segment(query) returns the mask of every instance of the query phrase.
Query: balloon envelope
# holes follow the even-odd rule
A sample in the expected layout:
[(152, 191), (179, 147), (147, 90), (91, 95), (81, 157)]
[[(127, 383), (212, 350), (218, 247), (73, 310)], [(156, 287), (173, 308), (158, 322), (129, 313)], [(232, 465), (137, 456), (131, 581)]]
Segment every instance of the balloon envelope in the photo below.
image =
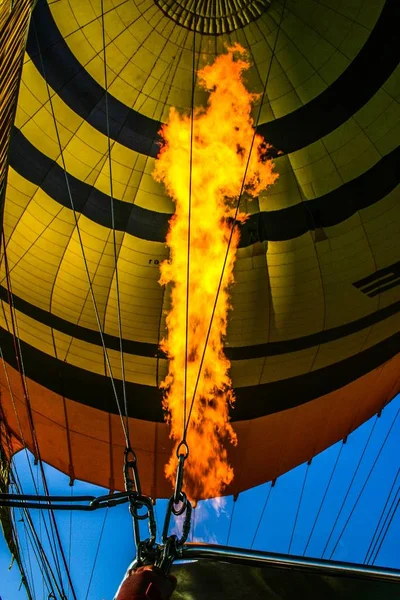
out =
[[(124, 442), (119, 413), (127, 410), (131, 440), (139, 459), (143, 490), (156, 498), (171, 494), (163, 471), (172, 447), (163, 414), (160, 384), (167, 372), (167, 358), (159, 351), (170, 295), (159, 284), (159, 263), (168, 257), (165, 239), (174, 204), (152, 174), (159, 147), (158, 132), (171, 107), (190, 112), (193, 44), (198, 65), (210, 62), (236, 40), (247, 50), (252, 66), (246, 77), (248, 89), (260, 95), (257, 129), (273, 147), (279, 182), (242, 208), (251, 215), (242, 228), (231, 296), (232, 308), (225, 345), (236, 397), (231, 417), (239, 445), (228, 452), (236, 475), (226, 493), (235, 493), (279, 476), (344, 437), (379, 410), (399, 392), (400, 223), (397, 104), (399, 73), (395, 2), (342, 2), (338, 11), (309, 1), (278, 3), (229, 3), (199, 3), (198, 14), (171, 1), (106, 3), (103, 16), (99, 3), (62, 1), (49, 4), (39, 1), (33, 13), (11, 139), (3, 227), (7, 259), (1, 260), (1, 344), (6, 366), (0, 373), (4, 418), (17, 446), (22, 441), (34, 451), (36, 436), (42, 458), (71, 476), (114, 489), (123, 488), (122, 469)], [(123, 392), (119, 322), (121, 326), (126, 388), (126, 403)], [(195, 89), (195, 106), (206, 103), (205, 91)], [(107, 350), (113, 379), (105, 362), (103, 343)], [(23, 361), (16, 359), (16, 338)], [(117, 301), (116, 264), (119, 284)]]

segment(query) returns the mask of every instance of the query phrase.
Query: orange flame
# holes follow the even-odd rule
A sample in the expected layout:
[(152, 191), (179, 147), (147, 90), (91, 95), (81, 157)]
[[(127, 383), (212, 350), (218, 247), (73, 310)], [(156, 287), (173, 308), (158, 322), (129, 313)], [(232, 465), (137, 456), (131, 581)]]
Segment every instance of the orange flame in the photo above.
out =
[[(164, 143), (157, 160), (154, 175), (155, 179), (164, 183), (176, 206), (176, 211), (171, 221), (166, 243), (170, 249), (170, 259), (161, 264), (161, 285), (171, 284), (171, 308), (166, 319), (168, 334), (161, 344), (169, 359), (169, 372), (162, 385), (164, 391), (164, 405), (171, 427), (171, 437), (179, 444), (184, 429), (185, 361), (187, 336), (186, 420), (190, 416), (186, 441), (191, 451), (185, 466), (185, 489), (192, 499), (218, 496), (234, 477), (223, 442), (227, 439), (233, 444), (237, 443), (236, 435), (229, 421), (229, 407), (234, 399), (229, 375), (230, 361), (224, 356), (223, 343), (227, 328), (227, 316), (230, 308), (229, 287), (234, 281), (233, 270), (240, 233), (233, 220), (244, 221), (248, 215), (235, 212), (239, 196), (244, 190), (253, 197), (277, 179), (272, 163), (266, 156), (267, 143), (254, 131), (250, 108), (257, 96), (247, 91), (243, 83), (243, 73), (249, 66), (244, 49), (237, 44), (197, 73), (200, 85), (210, 92), (207, 108), (199, 108), (194, 111), (193, 131), (190, 117), (171, 109), (168, 123), (162, 127), (161, 133)], [(174, 481), (177, 464), (175, 451), (165, 469), (167, 477)], [(189, 197), (191, 214), (189, 286), (187, 279)], [(220, 280), (221, 282), (200, 375), (199, 371)], [(188, 328), (186, 332), (186, 300), (189, 292)], [(198, 376), (198, 383), (193, 405), (192, 401)]]

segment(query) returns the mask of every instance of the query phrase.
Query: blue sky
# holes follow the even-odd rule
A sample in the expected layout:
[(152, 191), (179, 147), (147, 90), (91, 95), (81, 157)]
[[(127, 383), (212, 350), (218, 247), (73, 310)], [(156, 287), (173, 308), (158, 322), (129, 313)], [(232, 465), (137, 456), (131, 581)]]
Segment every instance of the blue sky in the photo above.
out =
[[(385, 409), (380, 418), (375, 417), (351, 434), (345, 445), (338, 443), (315, 458), (310, 466), (303, 464), (278, 479), (274, 488), (268, 483), (241, 494), (235, 504), (230, 496), (218, 506), (211, 502), (201, 502), (196, 509), (190, 539), (272, 551), (363, 563), (390, 490), (393, 485), (393, 491), (387, 508), (398, 505), (400, 490), (400, 394)], [(134, 554), (133, 537), (131, 520), (126, 504), (107, 510), (101, 510), (90, 513), (57, 512), (57, 521), (78, 599), (111, 600)], [(26, 600), (24, 589), (18, 590), (20, 583), (19, 571), (15, 565), (9, 570), (10, 556), (2, 537), (0, 543), (0, 600)], [(374, 565), (387, 566), (400, 569), (400, 511), (397, 510), (375, 560)], [(48, 592), (26, 538), (24, 525), (17, 510), (18, 531), (27, 573), (36, 600), (47, 599)], [(66, 476), (46, 466), (46, 471), (52, 494), (100, 495), (108, 491), (79, 481), (70, 489)], [(16, 468), (26, 493), (33, 493), (34, 489), (27, 461), (30, 456), (22, 451), (15, 459)], [(48, 516), (35, 510), (32, 515), (37, 529), (50, 556), (42, 519)], [(157, 500), (156, 513), (159, 531), (162, 527), (166, 502)], [(32, 466), (34, 476), (40, 484), (38, 467)], [(326, 490), (330, 478), (331, 482), (327, 494)], [(64, 579), (64, 586), (68, 591), (68, 584)], [(331, 479), (336, 461), (337, 465)]]

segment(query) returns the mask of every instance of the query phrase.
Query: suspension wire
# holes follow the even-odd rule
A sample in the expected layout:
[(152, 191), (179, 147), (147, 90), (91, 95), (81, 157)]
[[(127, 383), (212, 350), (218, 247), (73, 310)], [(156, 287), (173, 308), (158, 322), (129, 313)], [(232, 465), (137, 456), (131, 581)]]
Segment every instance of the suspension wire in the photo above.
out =
[(117, 307), (118, 330), (119, 336), (119, 348), (121, 360), (121, 369), (123, 397), (125, 416), (126, 421), (125, 425), (126, 441), (127, 447), (130, 448), (129, 419), (126, 386), (125, 361), (123, 346), (122, 325), (119, 281), (118, 264), (118, 257), (116, 239), (116, 233), (114, 203), (113, 179), (111, 150), (110, 123), (109, 118), (108, 91), (107, 62), (106, 50), (104, 0), (101, 0), (101, 17), (102, 29), (103, 51), (104, 74), (105, 90), (105, 107), (107, 135), (107, 149), (109, 168), (110, 192), (111, 224), (112, 229), (116, 287)]
[[(22, 524), (24, 531), (26, 540), (31, 546), (39, 569), (43, 575), (43, 581), (49, 593), (52, 588), (51, 582), (45, 578), (44, 571), (45, 573), (44, 565), (41, 559), (37, 549), (34, 544), (34, 540), (30, 531), (29, 530), (24, 517), (23, 509), (20, 509), (20, 517), (19, 521), (23, 523)], [(29, 590), (30, 595), (31, 593), (32, 598), (36, 596), (36, 592), (33, 585), (33, 594), (31, 590)], [(20, 541), (18, 537), (19, 548), (22, 554), (22, 546)], [(34, 580), (31, 566), (31, 572), (30, 576), (34, 584)], [(26, 583), (30, 586), (29, 581), (26, 574), (25, 579)]]
[(85, 597), (85, 600), (89, 599), (88, 598), (91, 585), (97, 561), (100, 548), (102, 540), (106, 522), (109, 510), (107, 506), (104, 516), (101, 529), (97, 546), (93, 564), (92, 567), (90, 575), (87, 589)]
[(37, 44), (43, 77), (45, 81), (47, 90), (52, 117), (55, 128), (66, 185), (68, 195), (74, 219), (77, 234), (84, 264), (84, 268), (88, 282), (89, 290), (93, 305), (97, 325), (103, 349), (104, 359), (109, 375), (114, 397), (115, 399), (127, 448), (129, 448), (129, 440), (115, 382), (108, 350), (106, 346), (97, 303), (95, 296), (85, 251), (81, 232), (70, 185), (60, 136), (49, 86), (46, 75), (43, 58), (35, 25), (33, 21), (32, 25)]
[(347, 488), (347, 490), (335, 519), (335, 520), (321, 555), (321, 558), (323, 558), (327, 549), (341, 515), (357, 474), (362, 463), (363, 458), (369, 445), (371, 438), (378, 420), (378, 416), (376, 416), (375, 420), (371, 428), (362, 452), (358, 461), (355, 471), (354, 471), (350, 482)]
[(196, 523), (196, 507), (193, 508), (191, 527), (191, 542), (195, 541), (194, 540), (195, 529)]
[[(21, 513), (26, 517), (22, 519), (25, 527), (28, 523), (31, 539), (31, 544), (35, 552), (36, 559), (43, 576), (46, 575), (47, 580), (46, 583), (49, 593), (51, 590), (54, 594), (54, 589), (51, 581), (52, 579), (61, 597), (65, 597), (62, 593), (57, 582), (57, 579), (49, 562), (44, 551), (40, 538), (37, 533), (31, 516), (28, 509), (21, 509)], [(22, 485), (15, 466), (12, 470), (13, 483), (19, 493), (22, 491)]]
[[(74, 511), (70, 510), (69, 521), (69, 534), (68, 555), (68, 567), (70, 570), (71, 566), (71, 562), (72, 542), (72, 524), (73, 512)], [(74, 492), (74, 487), (75, 486), (71, 485), (70, 496), (71, 494), (71, 499), (72, 499)], [(70, 589), (69, 582), (68, 584), (67, 596), (68, 600), (69, 600)]]
[(400, 497), (398, 498), (396, 503), (396, 497), (400, 489), (399, 487), (393, 500), (392, 504), (389, 510), (388, 517), (390, 513), (393, 509), (393, 511), (387, 524), (385, 530), (378, 547), (376, 550), (375, 556), (373, 559), (372, 564), (374, 565), (379, 555), (384, 541), (392, 523), (400, 503)]
[(234, 496), (233, 498), (233, 505), (231, 513), (229, 525), (226, 542), (225, 545), (228, 546), (229, 544), (231, 533), (233, 520), (235, 512), (236, 505), (236, 501)]
[[(35, 429), (34, 424), (29, 392), (27, 383), (21, 344), (18, 327), (13, 297), (11, 280), (9, 270), (7, 251), (3, 234), (4, 261), (6, 273), (7, 287), (9, 302), (12, 330), (17, 363), (24, 395), (35, 453), (35, 457), (39, 465), (43, 484), (43, 488), (47, 497), (49, 494), (49, 490), (40, 451)], [(56, 538), (68, 579), (71, 579), (67, 565), (54, 513), (51, 509), (49, 519), (52, 524), (50, 527), (54, 545), (56, 549)], [(56, 550), (55, 552), (55, 562), (59, 575), (62, 588), (65, 596), (62, 580), (61, 569)], [(35, 480), (32, 472), (32, 479), (35, 487)], [(8, 381), (11, 395), (12, 395), (10, 382)], [(73, 592), (74, 600), (76, 600), (75, 592)], [(50, 536), (49, 541), (51, 547)]]
[[(46, 570), (49, 583), (51, 580), (49, 573), (51, 571), (51, 576), (59, 592), (61, 593), (57, 583), (57, 581), (52, 568), (45, 554), (39, 535), (37, 534), (35, 526), (29, 510), (27, 508), (23, 508), (25, 519), (29, 526), (34, 543), (34, 546), (42, 559), (40, 563), (38, 559), (38, 565), (42, 564), (42, 567)], [(14, 485), (18, 493), (21, 493), (23, 489), (16, 465), (14, 465), (11, 470)], [(49, 545), (52, 550), (53, 559), (56, 566), (56, 562), (53, 549), (51, 545), (51, 540), (47, 531)], [(59, 572), (56, 573), (60, 577)], [(60, 578), (60, 580), (62, 586), (62, 581)]]
[[(22, 516), (22, 520), (24, 525), (25, 539), (27, 558), (26, 563), (29, 568), (29, 572), (31, 581), (31, 587), (33, 598), (36, 598), (36, 591), (34, 578), (33, 573), (31, 558), (29, 544), (28, 536), (27, 532), (27, 528), (25, 527), (25, 523)], [(26, 577), (28, 580), (28, 569), (26, 572)]]
[(62, 592), (58, 587), (56, 577), (53, 572), (50, 577), (50, 571), (51, 567), (49, 563), (46, 565), (45, 556), (45, 552), (42, 546), (38, 546), (38, 537), (31, 520), (28, 521), (28, 527), (25, 522), (27, 519), (27, 509), (20, 510), (23, 515), (21, 519), (24, 525), (26, 535), (29, 536), (29, 541), (33, 549), (38, 567), (42, 575), (43, 584), (49, 593), (55, 593), (51, 578), (52, 577), (56, 587), (59, 591), (60, 597), (63, 600), (65, 597)]
[(216, 308), (220, 291), (222, 286), (223, 278), (235, 229), (235, 224), (239, 210), (240, 202), (244, 189), (251, 155), (254, 143), (257, 133), (257, 128), (259, 121), (266, 92), (268, 82), (271, 71), (273, 60), (275, 56), (277, 44), (286, 6), (287, 0), (284, 0), (282, 11), (277, 29), (277, 33), (275, 37), (273, 48), (264, 86), (260, 99), (260, 103), (251, 143), (246, 164), (243, 178), (237, 202), (231, 229), (218, 286), (208, 329), (197, 376), (191, 402), (187, 421), (184, 430), (183, 440), (186, 444), (186, 438), (191, 416), (204, 361)]
[(336, 550), (340, 540), (346, 529), (354, 512), (363, 493), (365, 488), (376, 465), (395, 423), (400, 412), (400, 408), (399, 408), (386, 435), (382, 444), (368, 473), (364, 483), (349, 514), (342, 529), (334, 547), (330, 555), (329, 559), (331, 559), (334, 554)]
[(339, 449), (331, 474), (321, 501), (317, 512), (310, 532), (302, 556), (305, 556), (307, 550), (312, 538), (313, 534), (321, 513), (324, 504), (330, 488), (332, 482), (339, 462), (342, 451), (345, 444), (342, 442)]
[[(44, 516), (40, 510), (38, 517), (39, 525), (39, 539), (41, 539), (42, 535), (42, 520), (44, 520)], [(39, 471), (37, 468), (36, 473), (36, 488), (40, 490), (39, 475)], [(44, 598), (44, 574), (42, 571), (42, 594)]]
[[(386, 516), (385, 523), (382, 524), (386, 510), (400, 472), (400, 467), (399, 467), (396, 474), (389, 492), (387, 497), (379, 519), (373, 534), (368, 548), (364, 558), (363, 564), (369, 564), (370, 560), (371, 560), (386, 522), (387, 516)], [(395, 498), (397, 494), (400, 488), (398, 488), (395, 494)], [(389, 511), (390, 514), (390, 508)]]
[[(11, 511), (11, 521), (16, 542), (16, 545), (20, 555), (20, 559), (22, 567), (21, 576), (22, 581), (26, 589), (28, 597), (28, 600), (33, 600), (33, 596), (27, 576), (27, 571), (25, 558), (23, 555), (23, 550), (19, 535), (17, 526), (15, 520), (15, 516), (14, 511)], [(22, 520), (25, 527), (23, 519)]]
[[(31, 464), (30, 458), (28, 454), (27, 448), (15, 401), (14, 395), (8, 373), (1, 346), (0, 344), (0, 357), (2, 361), (8, 388), (18, 426), (26, 457), (26, 459), (30, 474), (36, 494), (37, 495), (39, 494), (39, 490), (35, 480)], [(59, 566), (59, 564), (51, 522), (50, 523), (50, 529), (52, 536), (50, 535), (46, 520), (43, 517), (43, 521), (47, 537), (54, 562), (60, 578), (61, 578), (61, 572)], [(23, 490), (21, 485), (19, 482), (20, 489)], [(14, 473), (14, 478), (18, 474)]]
[(303, 497), (307, 481), (309, 470), (310, 464), (311, 466), (311, 461), (308, 461), (303, 482), (301, 491), (298, 504), (295, 518), (293, 526), (290, 540), (288, 548), (288, 554), (290, 554), (293, 541), (300, 511)]
[[(183, 429), (186, 424), (187, 398), (188, 359), (189, 331), (189, 309), (190, 287), (190, 256), (191, 234), (191, 203), (192, 199), (193, 167), (193, 151), (194, 129), (194, 124), (195, 110), (194, 105), (196, 77), (196, 24), (194, 20), (193, 43), (192, 64), (192, 79), (191, 102), (190, 140), (189, 173), (189, 185), (188, 208), (188, 225), (187, 248), (186, 282), (187, 282), (185, 316), (185, 327), (186, 331), (185, 340), (185, 351), (184, 380)], [(194, 19), (196, 15), (196, 2), (194, 7)]]
[(251, 544), (250, 549), (252, 549), (256, 540), (259, 531), (263, 518), (268, 506), (272, 490), (274, 486), (273, 482), (271, 481), (269, 489), (267, 493), (263, 508), (258, 521), (256, 529), (253, 536)]
[[(27, 450), (26, 445), (15, 402), (14, 396), (8, 374), (1, 346), (0, 347), (0, 355), (2, 360), (10, 395), (20, 432), (21, 438), (23, 442), (27, 462), (34, 488), (35, 488), (36, 494), (40, 493), (36, 484), (35, 479)], [(54, 532), (50, 521), (50, 534), (45, 519), (44, 521), (46, 532), (54, 562), (61, 581), (62, 578), (60, 566), (56, 548), (56, 544), (54, 536)], [(29, 401), (29, 396), (27, 396), (27, 391), (25, 387), (25, 382), (20, 371), (25, 398)], [(14, 339), (18, 339), (18, 334), (13, 327)], [(34, 432), (32, 432), (32, 438), (35, 445)], [(27, 405), (28, 410), (30, 406)], [(28, 417), (29, 415), (29, 410), (28, 411)]]

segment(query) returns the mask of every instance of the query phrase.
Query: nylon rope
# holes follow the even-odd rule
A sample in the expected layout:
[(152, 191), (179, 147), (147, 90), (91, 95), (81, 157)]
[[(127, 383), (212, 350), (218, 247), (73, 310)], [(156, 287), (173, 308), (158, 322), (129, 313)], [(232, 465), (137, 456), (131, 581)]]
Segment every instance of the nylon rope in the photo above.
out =
[(232, 526), (235, 510), (236, 503), (237, 502), (233, 501), (233, 505), (231, 513), (230, 519), (227, 536), (226, 543), (225, 545), (229, 545), (230, 538), (231, 534)]
[[(23, 582), (27, 589), (28, 600), (32, 600), (33, 597), (31, 587), (28, 580), (27, 575), (27, 570), (25, 556), (23, 556), (23, 550), (15, 520), (15, 515), (13, 511), (11, 511), (11, 520), (13, 529), (13, 533), (15, 537), (16, 545), (18, 549), (20, 555), (20, 559), (23, 571), (21, 574), (21, 581)], [(22, 521), (24, 526), (23, 519)]]

